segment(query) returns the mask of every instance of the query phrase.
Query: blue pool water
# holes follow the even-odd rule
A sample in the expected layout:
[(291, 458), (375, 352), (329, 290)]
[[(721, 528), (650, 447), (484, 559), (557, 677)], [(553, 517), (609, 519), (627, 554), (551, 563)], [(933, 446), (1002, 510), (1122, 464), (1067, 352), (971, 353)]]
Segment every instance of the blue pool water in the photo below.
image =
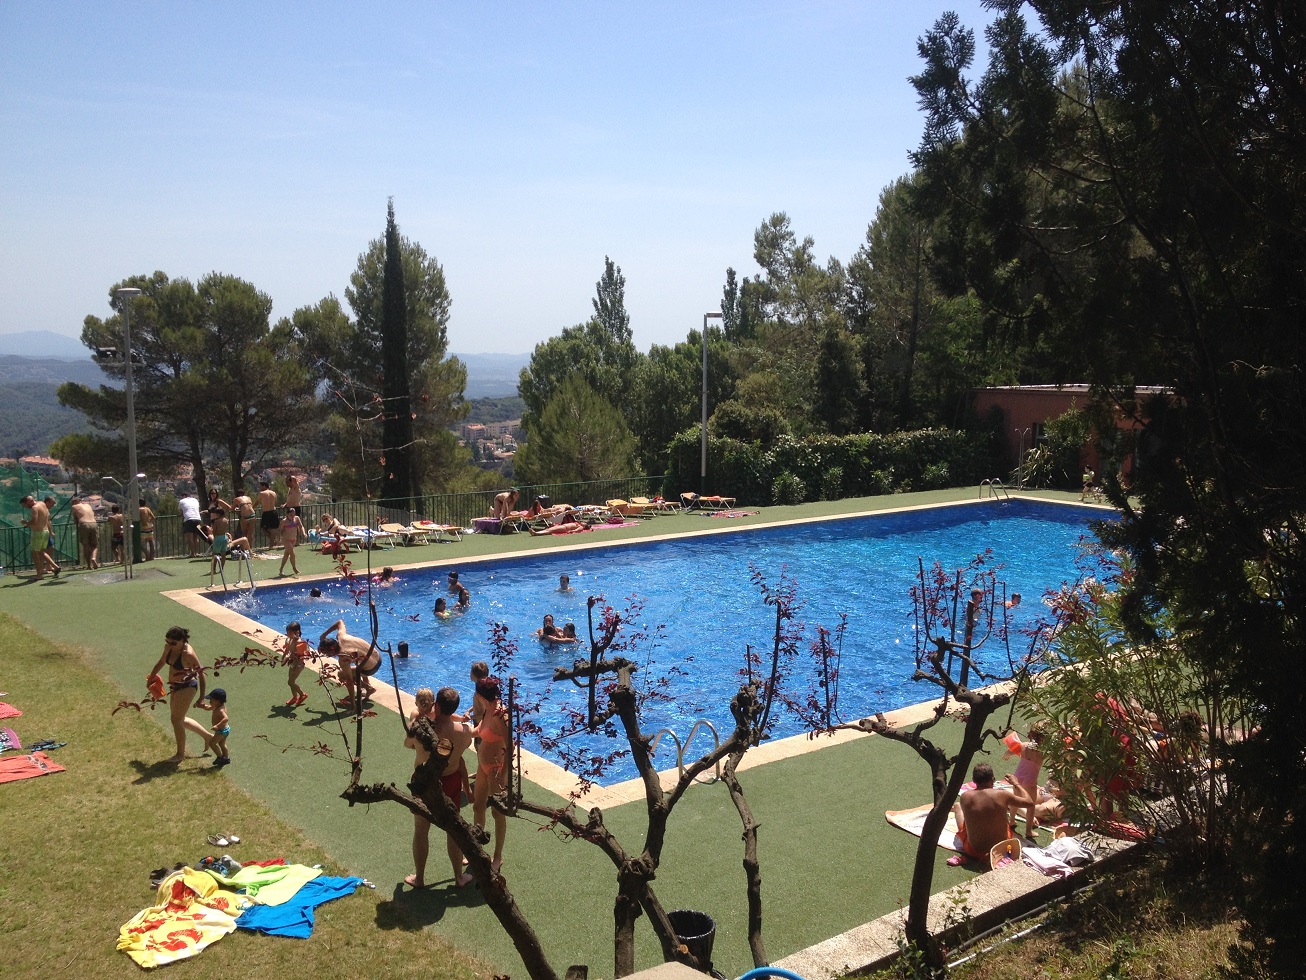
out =
[[(848, 613), (840, 681), (841, 715), (846, 721), (931, 698), (936, 689), (912, 682), (914, 617), (910, 595), (920, 559), (959, 569), (988, 548), (1000, 582), (1026, 599), (1013, 613), (1016, 629), (1047, 611), (1038, 599), (1048, 589), (1077, 577), (1078, 541), (1092, 537), (1087, 524), (1101, 515), (1083, 509), (1023, 500), (930, 509), (650, 543), (599, 547), (473, 564), (458, 569), (473, 598), (470, 612), (445, 621), (431, 615), (435, 598), (445, 594), (448, 565), (402, 572), (396, 587), (376, 590), (381, 644), (409, 643), (410, 658), (396, 660), (400, 688), (455, 686), (469, 699), (468, 666), (473, 660), (489, 660), (488, 626), (505, 622), (520, 648), (512, 671), (529, 699), (548, 690), (554, 669), (589, 651), (587, 647), (546, 646), (530, 636), (549, 612), (560, 626), (570, 620), (585, 637), (587, 595), (600, 595), (619, 610), (633, 593), (645, 600), (645, 622), (666, 627), (655, 653), (655, 677), (679, 663), (689, 672), (671, 689), (675, 698), (644, 719), (649, 732), (668, 726), (683, 738), (696, 719), (707, 718), (720, 730), (730, 729), (729, 700), (737, 690), (746, 645), (769, 652), (775, 618), (750, 579), (750, 563), (774, 586), (784, 571), (797, 585), (809, 638), (818, 624), (834, 627), (840, 613)], [(339, 582), (323, 585), (324, 599), (310, 599), (308, 585), (260, 587), (255, 594), (229, 594), (213, 598), (278, 631), (297, 618), (310, 642), (339, 617), (357, 635), (367, 635), (367, 612)], [(580, 693), (568, 682), (554, 689), (539, 719), (546, 732), (561, 724), (561, 703), (579, 703)], [(619, 746), (599, 735), (590, 737), (594, 750), (607, 754)], [(776, 733), (781, 736), (801, 730), (792, 719), (784, 718)], [(634, 777), (629, 762), (604, 782)], [(991, 646), (989, 663), (1003, 664), (1006, 650)], [(560, 573), (571, 576), (572, 592), (557, 592)], [(1025, 640), (1012, 630), (1012, 653), (1023, 654)], [(675, 765), (671, 758), (658, 760), (660, 769)], [(392, 679), (387, 664), (379, 678)]]

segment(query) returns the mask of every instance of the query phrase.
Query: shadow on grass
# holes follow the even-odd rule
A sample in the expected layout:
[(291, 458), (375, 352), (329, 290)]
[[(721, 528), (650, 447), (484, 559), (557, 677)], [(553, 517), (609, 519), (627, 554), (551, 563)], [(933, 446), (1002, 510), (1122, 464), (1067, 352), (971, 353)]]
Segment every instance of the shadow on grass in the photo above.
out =
[(133, 785), (141, 785), (149, 783), (158, 778), (176, 775), (182, 771), (180, 764), (166, 761), (147, 762), (139, 759), (130, 760), (129, 765), (137, 772), (137, 778), (132, 781)]
[(422, 889), (411, 889), (401, 884), (395, 886), (392, 898), (377, 902), (375, 922), (378, 928), (388, 930), (417, 931), (441, 921), (450, 908), (471, 908), (485, 904), (475, 884), (459, 889), (454, 887), (451, 878), (435, 882)]

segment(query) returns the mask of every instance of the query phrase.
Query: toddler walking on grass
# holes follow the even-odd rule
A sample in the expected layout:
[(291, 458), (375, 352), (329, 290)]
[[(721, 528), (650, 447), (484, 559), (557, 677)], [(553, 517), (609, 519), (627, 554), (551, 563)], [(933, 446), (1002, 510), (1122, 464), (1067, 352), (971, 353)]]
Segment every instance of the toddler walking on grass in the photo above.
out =
[(227, 710), (227, 695), (224, 689), (216, 688), (209, 692), (207, 703), (200, 706), (210, 708), (212, 713), (211, 718), (212, 739), (211, 744), (216, 756), (213, 766), (220, 768), (230, 763), (227, 741), (230, 730), (229, 716)]

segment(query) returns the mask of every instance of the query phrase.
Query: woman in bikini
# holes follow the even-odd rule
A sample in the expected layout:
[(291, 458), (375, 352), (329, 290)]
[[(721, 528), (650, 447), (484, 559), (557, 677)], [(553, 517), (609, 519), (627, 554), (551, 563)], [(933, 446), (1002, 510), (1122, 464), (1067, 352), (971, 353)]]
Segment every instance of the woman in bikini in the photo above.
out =
[(252, 541), (257, 522), (256, 512), (253, 499), (246, 493), (242, 491), (240, 495), (235, 497), (232, 506), (236, 509), (242, 536)]
[(329, 513), (324, 513), (320, 519), (319, 530), (319, 536), (322, 542), (321, 553), (325, 555), (340, 555), (349, 553), (348, 544), (343, 540), (346, 533), (344, 526)]
[[(501, 700), (500, 682), (497, 677), (489, 676), (477, 682), (476, 694), (484, 703), (484, 713), (474, 733), (480, 740), (476, 748), (478, 764), (473, 798), (474, 822), (478, 828), (484, 830), (489, 797), (502, 791), (506, 787), (507, 767), (511, 758), (511, 738), (507, 720), (507, 710)], [(503, 862), (502, 855), (507, 824), (506, 816), (502, 812), (494, 810), (494, 847), (491, 868), (498, 874)]]
[(281, 531), (282, 535), (283, 554), (279, 570), (278, 577), (283, 576), (286, 563), (289, 560), (294, 575), (299, 575), (295, 554), (295, 549), (301, 533), (306, 533), (297, 507), (287, 507), (287, 516), (282, 523)]
[(168, 681), (170, 716), (176, 743), (176, 754), (165, 761), (178, 764), (186, 758), (186, 734), (188, 730), (200, 735), (207, 749), (212, 745), (212, 734), (198, 721), (189, 717), (187, 713), (196, 696), (202, 701), (205, 695), (205, 675), (199, 660), (189, 642), (189, 631), (182, 627), (174, 626), (166, 632), (164, 651), (149, 675), (156, 675), (166, 663), (168, 667)]

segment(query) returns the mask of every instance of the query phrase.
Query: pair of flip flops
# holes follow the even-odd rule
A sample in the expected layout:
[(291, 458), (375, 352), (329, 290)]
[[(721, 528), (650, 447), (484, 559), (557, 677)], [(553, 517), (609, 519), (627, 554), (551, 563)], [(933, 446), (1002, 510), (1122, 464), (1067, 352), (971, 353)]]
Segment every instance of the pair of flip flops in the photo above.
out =
[(210, 845), (223, 848), (233, 845), (239, 844), (241, 839), (236, 835), (229, 833), (219, 833), (208, 836), (207, 841)]

